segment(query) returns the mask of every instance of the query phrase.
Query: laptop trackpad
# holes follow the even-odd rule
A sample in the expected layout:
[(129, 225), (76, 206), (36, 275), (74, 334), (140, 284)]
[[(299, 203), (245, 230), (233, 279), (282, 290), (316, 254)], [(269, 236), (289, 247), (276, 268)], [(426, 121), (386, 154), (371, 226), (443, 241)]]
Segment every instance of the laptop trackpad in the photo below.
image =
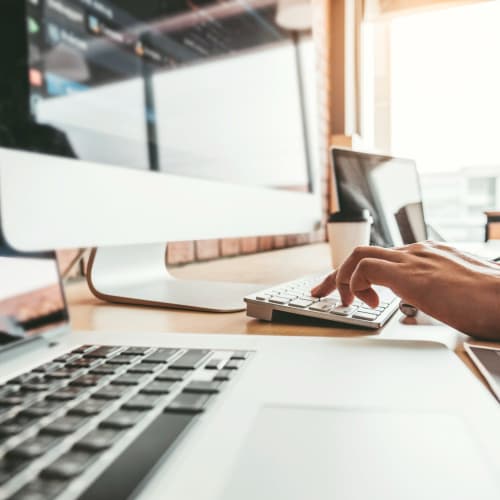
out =
[(364, 500), (368, 499), (398, 500), (447, 499), (460, 500), (500, 498), (499, 490), (486, 461), (481, 455), (479, 447), (460, 418), (450, 414), (430, 413), (408, 413), (392, 411), (349, 410), (322, 408), (280, 407), (264, 407), (258, 414), (229, 475), (229, 481), (221, 497), (225, 500), (257, 500), (270, 499), (303, 500), (307, 499)]

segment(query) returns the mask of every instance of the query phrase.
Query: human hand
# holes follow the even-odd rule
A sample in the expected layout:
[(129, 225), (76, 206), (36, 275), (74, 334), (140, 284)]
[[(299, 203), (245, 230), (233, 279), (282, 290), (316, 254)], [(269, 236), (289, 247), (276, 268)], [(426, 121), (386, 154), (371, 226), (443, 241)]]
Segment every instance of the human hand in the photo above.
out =
[(500, 340), (500, 265), (466, 254), (446, 245), (430, 242), (424, 242), (391, 249), (376, 247), (358, 247), (344, 263), (320, 284), (311, 290), (312, 295), (318, 297), (325, 296), (337, 288), (344, 305), (350, 305), (356, 296), (371, 307), (377, 307), (379, 299), (371, 285), (381, 285), (389, 288), (405, 302), (411, 304), (425, 313), (463, 332), (480, 338)]

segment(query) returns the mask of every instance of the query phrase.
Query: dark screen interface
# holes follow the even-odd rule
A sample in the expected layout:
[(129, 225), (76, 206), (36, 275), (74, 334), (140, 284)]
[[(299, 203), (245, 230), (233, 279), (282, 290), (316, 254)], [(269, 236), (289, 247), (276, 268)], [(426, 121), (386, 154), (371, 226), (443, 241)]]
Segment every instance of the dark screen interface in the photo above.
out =
[(56, 262), (53, 255), (22, 256), (3, 247), (0, 240), (0, 347), (53, 329), (66, 323), (68, 319), (64, 297), (60, 283)]
[(418, 175), (415, 162), (410, 160), (356, 152), (352, 151), (333, 150), (333, 161), (340, 212), (357, 213), (362, 209), (368, 209), (373, 219), (370, 244), (387, 247), (425, 240), (427, 235)]
[(307, 139), (304, 134), (303, 83), (298, 80), (298, 69), (308, 65), (298, 63), (297, 57), (310, 51), (306, 43), (275, 24), (277, 0), (175, 0), (171, 1), (145, 0), (27, 0), (29, 51), (30, 108), (38, 124), (50, 126), (65, 138), (72, 156), (85, 160), (239, 183), (295, 190), (309, 185)]

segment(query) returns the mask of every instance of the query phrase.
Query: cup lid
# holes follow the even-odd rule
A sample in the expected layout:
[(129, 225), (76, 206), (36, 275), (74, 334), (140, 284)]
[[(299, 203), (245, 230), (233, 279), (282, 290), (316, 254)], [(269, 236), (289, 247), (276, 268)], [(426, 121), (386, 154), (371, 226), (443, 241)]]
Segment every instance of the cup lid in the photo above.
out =
[(358, 211), (340, 211), (330, 215), (328, 221), (329, 222), (372, 222), (372, 218), (368, 209), (361, 209)]

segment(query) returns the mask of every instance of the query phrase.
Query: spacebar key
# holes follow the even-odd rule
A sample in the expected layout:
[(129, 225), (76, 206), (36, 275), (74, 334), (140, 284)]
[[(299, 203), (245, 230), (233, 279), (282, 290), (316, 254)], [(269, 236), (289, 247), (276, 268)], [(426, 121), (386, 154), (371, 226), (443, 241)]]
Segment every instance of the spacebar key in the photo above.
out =
[(111, 491), (113, 500), (124, 500), (130, 497), (155, 465), (173, 444), (187, 426), (197, 416), (192, 414), (170, 413), (162, 413), (112, 462), (86, 491), (80, 496), (78, 500), (90, 500), (109, 499)]

